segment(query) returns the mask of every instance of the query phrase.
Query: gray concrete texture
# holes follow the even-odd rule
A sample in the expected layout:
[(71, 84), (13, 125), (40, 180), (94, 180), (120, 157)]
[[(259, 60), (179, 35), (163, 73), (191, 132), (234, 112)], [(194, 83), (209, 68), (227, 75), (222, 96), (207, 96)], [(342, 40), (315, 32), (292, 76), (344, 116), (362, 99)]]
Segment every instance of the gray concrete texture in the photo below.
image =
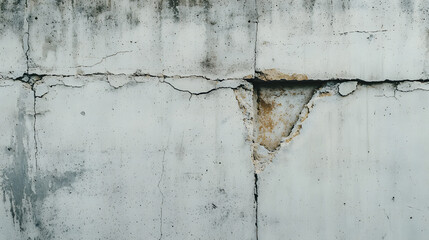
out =
[(427, 239), (429, 232), (429, 157), (429, 129), (426, 125), (429, 114), (429, 2), (421, 0), (370, 1), (366, 0), (297, 0), (293, 1), (253, 0), (0, 0), (0, 240), (107, 239), (192, 240), (379, 239)]

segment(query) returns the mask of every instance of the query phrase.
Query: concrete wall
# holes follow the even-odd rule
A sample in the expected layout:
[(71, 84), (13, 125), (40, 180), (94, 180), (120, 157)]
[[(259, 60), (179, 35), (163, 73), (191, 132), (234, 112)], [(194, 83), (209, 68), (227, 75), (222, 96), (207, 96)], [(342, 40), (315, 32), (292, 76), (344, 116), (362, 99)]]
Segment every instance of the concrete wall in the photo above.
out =
[(426, 120), (429, 116), (429, 21), (429, 3), (417, 0), (399, 1), (298, 0), (294, 1), (260, 0), (124, 0), (0, 0), (0, 239), (34, 240), (69, 239), (247, 239), (251, 240), (300, 239), (426, 239), (429, 231), (428, 151), (429, 135)]

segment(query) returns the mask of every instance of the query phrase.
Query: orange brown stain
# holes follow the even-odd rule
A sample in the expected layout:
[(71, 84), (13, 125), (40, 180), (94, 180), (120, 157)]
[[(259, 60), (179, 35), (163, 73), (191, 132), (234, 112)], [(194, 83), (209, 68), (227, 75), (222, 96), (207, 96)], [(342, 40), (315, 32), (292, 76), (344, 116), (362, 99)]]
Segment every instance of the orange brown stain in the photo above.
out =
[(268, 102), (264, 100), (262, 99), (263, 98), (259, 99), (259, 119), (261, 123), (261, 125), (259, 128), (260, 131), (267, 132), (271, 132), (274, 128), (275, 124), (271, 116), (273, 110), (278, 104), (277, 104), (273, 102)]
[(286, 143), (287, 143), (291, 142), (294, 138), (300, 134), (300, 130), (302, 129), (302, 125), (298, 125), (297, 128), (297, 130), (292, 134), (294, 135), (290, 136), (287, 140), (286, 138)]
[(321, 92), (320, 94), (319, 92), (319, 97), (323, 97), (332, 96), (332, 93), (330, 92)]
[(300, 74), (296, 73), (290, 74), (286, 74), (281, 72), (276, 69), (267, 69), (257, 73), (257, 78), (264, 81), (268, 81), (285, 80), (295, 80), (297, 81), (308, 80), (308, 76), (305, 74)]
[[(271, 138), (269, 133), (272, 133), (275, 127), (279, 122), (273, 119), (273, 110), (277, 107), (281, 106), (281, 103), (276, 103), (273, 101), (267, 101), (261, 98), (260, 97), (258, 105), (258, 117), (259, 125), (258, 142), (262, 145), (266, 147), (267, 149), (274, 150), (276, 144), (272, 141), (276, 141)], [(284, 121), (282, 118), (280, 121)]]

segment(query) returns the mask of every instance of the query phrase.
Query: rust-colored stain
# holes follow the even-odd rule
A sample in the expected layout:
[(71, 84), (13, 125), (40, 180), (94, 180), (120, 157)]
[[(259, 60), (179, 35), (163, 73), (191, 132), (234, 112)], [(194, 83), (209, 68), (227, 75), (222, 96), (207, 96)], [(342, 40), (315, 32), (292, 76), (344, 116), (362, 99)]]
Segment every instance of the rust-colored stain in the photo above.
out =
[(258, 113), (260, 123), (261, 123), (259, 130), (261, 133), (266, 132), (272, 132), (274, 128), (275, 124), (274, 121), (271, 116), (272, 114), (273, 109), (280, 104), (272, 102), (268, 102), (266, 101), (261, 98), (260, 100), (259, 98), (259, 115)]
[(330, 92), (321, 92), (320, 94), (319, 92), (319, 97), (323, 97), (332, 96), (332, 93)]
[(300, 130), (302, 129), (302, 125), (298, 125), (296, 131), (291, 135), (293, 136), (290, 136), (287, 140), (286, 138), (286, 143), (287, 143), (291, 142), (294, 138), (300, 134)]
[(242, 79), (246, 80), (250, 80), (254, 78), (254, 75), (251, 74), (246, 76)]
[(308, 76), (304, 74), (292, 73), (294, 74), (286, 74), (281, 72), (276, 69), (267, 69), (257, 73), (257, 78), (264, 81), (268, 81), (285, 80), (295, 80), (297, 81), (308, 80)]
[(301, 122), (301, 123), (305, 121), (308, 117), (309, 113), (309, 112), (308, 110), (305, 114), (305, 115), (302, 116), (300, 120)]
[(284, 118), (277, 119), (273, 113), (273, 110), (278, 107), (282, 106), (282, 103), (277, 103), (273, 101), (267, 101), (261, 98), (260, 97), (258, 107), (258, 116), (259, 126), (258, 142), (265, 147), (270, 150), (274, 150), (278, 144), (276, 139), (272, 139), (271, 135), (272, 135), (274, 129), (281, 121), (286, 125)]

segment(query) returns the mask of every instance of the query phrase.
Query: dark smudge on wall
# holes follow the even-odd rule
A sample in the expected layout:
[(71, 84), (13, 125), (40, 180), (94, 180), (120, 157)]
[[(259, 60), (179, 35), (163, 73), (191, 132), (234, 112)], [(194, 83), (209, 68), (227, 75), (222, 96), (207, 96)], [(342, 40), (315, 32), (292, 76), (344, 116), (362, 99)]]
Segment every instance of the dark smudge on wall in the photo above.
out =
[(67, 172), (63, 173), (34, 171), (34, 163), (32, 162), (34, 158), (30, 152), (35, 149), (32, 145), (33, 136), (28, 131), (29, 122), (34, 116), (28, 116), (22, 104), (18, 102), (19, 110), (17, 120), (10, 146), (6, 147), (5, 151), (12, 159), (11, 165), (7, 168), (3, 169), (1, 173), (2, 181), (1, 189), (3, 194), (3, 201), (11, 206), (7, 210), (11, 216), (14, 224), (18, 226), (22, 233), (30, 229), (36, 229), (39, 233), (39, 239), (51, 239), (51, 234), (43, 222), (41, 209), (44, 201), (47, 197), (62, 188), (71, 188), (73, 182), (84, 172)]
[(25, 0), (0, 0), (0, 34), (3, 34), (6, 29), (10, 29), (18, 33), (22, 33), (24, 25), (25, 15)]

